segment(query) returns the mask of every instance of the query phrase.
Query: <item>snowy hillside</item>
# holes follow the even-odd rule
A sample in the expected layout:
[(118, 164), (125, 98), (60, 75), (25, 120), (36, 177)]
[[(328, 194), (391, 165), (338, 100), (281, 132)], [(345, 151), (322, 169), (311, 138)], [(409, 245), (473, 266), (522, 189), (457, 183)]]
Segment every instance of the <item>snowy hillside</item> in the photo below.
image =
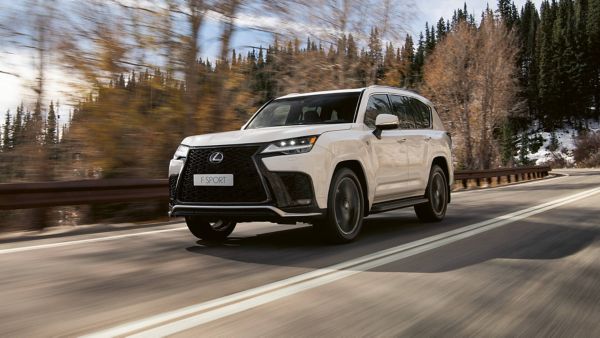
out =
[[(565, 160), (568, 165), (574, 165), (573, 152), (575, 148), (575, 140), (578, 135), (576, 128), (570, 126), (568, 127), (558, 129), (554, 132), (557, 142), (557, 149), (551, 152), (552, 134), (554, 133), (547, 132), (537, 132), (537, 123), (534, 123), (534, 125), (530, 130), (530, 135), (540, 135), (544, 140), (543, 144), (536, 153), (528, 153), (527, 157), (531, 160), (534, 161), (537, 166), (549, 162), (559, 156)], [(596, 120), (590, 120), (583, 126), (587, 125), (587, 129), (591, 131), (598, 132), (600, 131), (600, 123)]]

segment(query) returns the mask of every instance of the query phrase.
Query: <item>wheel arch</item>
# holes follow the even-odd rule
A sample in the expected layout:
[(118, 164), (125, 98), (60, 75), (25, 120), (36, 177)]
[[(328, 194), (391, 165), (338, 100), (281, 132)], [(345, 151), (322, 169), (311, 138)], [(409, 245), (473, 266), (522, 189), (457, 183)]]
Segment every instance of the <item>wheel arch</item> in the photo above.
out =
[(364, 211), (364, 216), (368, 215), (369, 211), (369, 207), (368, 184), (367, 179), (366, 181), (365, 171), (360, 161), (356, 160), (345, 160), (338, 163), (334, 169), (331, 179), (333, 178), (333, 174), (342, 168), (347, 168), (353, 171), (357, 176), (361, 185), (363, 192)]
[(434, 165), (438, 165), (441, 168), (445, 175), (448, 183), (448, 194), (447, 192), (448, 198), (448, 203), (450, 203), (451, 199), (451, 192), (450, 173), (450, 169), (448, 165), (447, 159), (443, 156), (437, 156), (433, 158), (430, 170)]

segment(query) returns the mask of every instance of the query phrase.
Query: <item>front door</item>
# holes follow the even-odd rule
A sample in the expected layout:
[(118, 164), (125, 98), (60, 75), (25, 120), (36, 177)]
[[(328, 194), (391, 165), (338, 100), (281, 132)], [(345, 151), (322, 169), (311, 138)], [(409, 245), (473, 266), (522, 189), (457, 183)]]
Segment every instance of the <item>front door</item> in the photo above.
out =
[[(407, 183), (409, 179), (408, 164), (408, 158), (406, 144), (406, 138), (402, 137), (400, 129), (383, 131), (379, 140), (373, 135), (371, 140), (373, 152), (375, 157), (374, 161), (376, 173), (376, 183), (375, 203), (405, 197), (407, 189)], [(378, 114), (391, 114), (395, 115), (391, 108), (387, 94), (375, 94), (370, 96), (365, 114), (365, 124), (370, 128), (375, 129), (375, 121)]]

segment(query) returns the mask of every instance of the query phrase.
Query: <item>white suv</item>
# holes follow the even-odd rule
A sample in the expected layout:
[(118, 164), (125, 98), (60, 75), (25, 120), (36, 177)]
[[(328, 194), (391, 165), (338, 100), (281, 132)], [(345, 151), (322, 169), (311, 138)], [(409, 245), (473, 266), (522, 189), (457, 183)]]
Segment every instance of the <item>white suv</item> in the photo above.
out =
[(287, 95), (267, 102), (239, 131), (185, 137), (170, 163), (169, 172), (170, 194), (170, 216), (184, 216), (191, 232), (199, 238), (210, 241), (224, 240), (231, 233), (238, 222), (265, 221), (283, 223), (308, 222), (332, 242), (347, 242), (356, 238), (367, 215), (414, 205), (417, 216), (423, 221), (440, 221), (445, 216), (453, 175), (451, 155), (451, 140), (431, 102), (412, 92), (384, 86), (371, 86), (366, 88)]

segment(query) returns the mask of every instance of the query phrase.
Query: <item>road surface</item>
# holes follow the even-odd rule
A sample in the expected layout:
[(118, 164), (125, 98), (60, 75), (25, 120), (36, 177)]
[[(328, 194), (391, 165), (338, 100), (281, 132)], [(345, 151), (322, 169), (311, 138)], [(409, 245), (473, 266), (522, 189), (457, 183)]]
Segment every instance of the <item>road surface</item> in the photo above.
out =
[(100, 233), (54, 237), (0, 244), (0, 337), (72, 336), (263, 336), (516, 336), (600, 336), (600, 171), (572, 170), (565, 176), (499, 188), (454, 193), (446, 220), (438, 224), (420, 224), (411, 209), (380, 214), (367, 219), (360, 240), (347, 245), (328, 246), (314, 239), (311, 228), (305, 225), (287, 226), (265, 223), (241, 224), (224, 245), (210, 246), (193, 238), (181, 223)]

